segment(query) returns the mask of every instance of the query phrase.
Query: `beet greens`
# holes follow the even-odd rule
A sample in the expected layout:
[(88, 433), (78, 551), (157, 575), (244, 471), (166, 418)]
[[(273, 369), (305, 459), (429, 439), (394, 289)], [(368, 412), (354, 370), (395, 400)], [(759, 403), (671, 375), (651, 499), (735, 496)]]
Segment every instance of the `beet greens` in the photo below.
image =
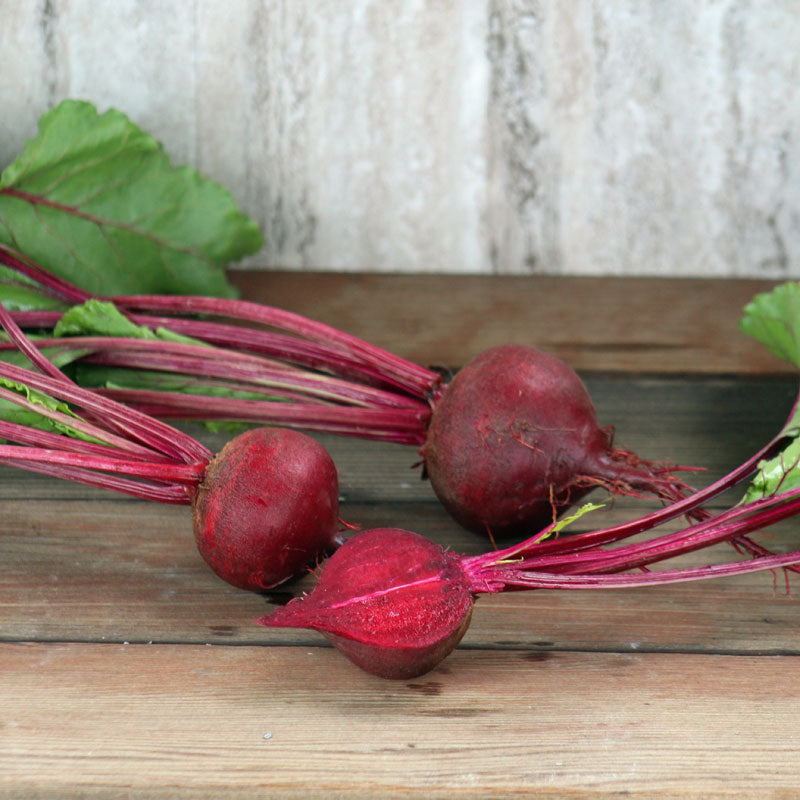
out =
[(16, 247), (68, 279), (80, 281), (84, 287), (98, 293), (194, 291), (235, 297), (234, 287), (227, 281), (224, 266), (262, 248), (263, 238), (256, 221), (239, 211), (230, 192), (188, 166), (173, 166), (161, 143), (114, 108), (101, 113), (90, 102), (66, 99), (40, 117), (37, 136), (26, 142), (23, 152), (0, 173), (0, 244)]

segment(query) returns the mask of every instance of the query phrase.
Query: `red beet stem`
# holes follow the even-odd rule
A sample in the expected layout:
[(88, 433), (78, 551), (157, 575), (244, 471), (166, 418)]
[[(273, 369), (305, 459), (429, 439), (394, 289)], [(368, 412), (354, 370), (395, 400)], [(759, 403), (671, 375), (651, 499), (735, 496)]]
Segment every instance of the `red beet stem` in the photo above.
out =
[[(75, 430), (85, 435), (126, 452), (143, 455), (148, 458), (152, 458), (157, 455), (164, 457), (164, 455), (150, 448), (114, 434), (105, 429), (59, 411), (48, 408), (27, 400), (24, 396), (0, 386), (0, 398), (4, 399), (39, 415), (47, 418), (58, 424)], [(0, 375), (8, 375), (8, 370), (0, 363)], [(19, 380), (19, 373), (15, 371), (15, 380)], [(33, 377), (39, 377), (34, 373), (29, 373)]]
[[(95, 342), (98, 350), (82, 360), (87, 362), (109, 366), (150, 369), (168, 372), (240, 381), (243, 386), (250, 384), (267, 388), (291, 389), (328, 402), (350, 402), (354, 405), (427, 409), (426, 405), (418, 400), (362, 384), (354, 383), (318, 373), (307, 372), (291, 366), (234, 351), (218, 351), (212, 354), (207, 346), (165, 342), (158, 340), (115, 340), (106, 343), (105, 348), (101, 341)], [(75, 341), (77, 347), (85, 346), (81, 341)], [(57, 346), (57, 342), (50, 340), (51, 344)]]
[(45, 357), (39, 351), (25, 335), (19, 327), (11, 314), (0, 303), (0, 322), (11, 340), (11, 345), (22, 352), (39, 370), (45, 374), (60, 380), (69, 380), (62, 372)]
[(125, 429), (129, 435), (152, 449), (181, 460), (190, 462), (202, 459), (208, 460), (212, 455), (210, 451), (191, 437), (168, 425), (130, 408), (75, 385), (67, 379), (60, 380), (38, 374), (14, 365), (0, 362), (0, 375), (46, 393), (61, 400), (78, 405), (102, 418), (109, 418), (118, 426)]
[[(232, 351), (222, 351), (200, 345), (118, 337), (71, 337), (38, 339), (37, 346), (79, 350), (84, 363), (148, 369), (190, 376), (236, 391), (262, 392), (266, 395), (282, 395), (292, 402), (264, 400), (208, 397), (177, 392), (130, 389), (96, 389), (95, 393), (135, 407), (151, 416), (190, 419), (224, 418), (233, 421), (271, 423), (312, 430), (417, 445), (421, 444), (430, 414), (429, 405), (406, 395), (400, 395), (377, 388), (303, 371), (277, 362), (273, 369), (261, 359)], [(0, 350), (14, 348), (14, 343), (0, 343)], [(228, 377), (234, 382), (219, 383)]]
[[(519, 587), (529, 586), (530, 575), (544, 572), (560, 575), (581, 575), (620, 572), (639, 568), (725, 541), (731, 541), (741, 536), (770, 526), (800, 513), (800, 488), (786, 493), (735, 507), (678, 531), (641, 542), (607, 550), (595, 544), (588, 548), (578, 545), (575, 550), (552, 554), (544, 554), (546, 542), (528, 544), (523, 554), (510, 555), (514, 548), (478, 556), (461, 558), (462, 567), (469, 576), (473, 591), (490, 592), (501, 591), (510, 586)], [(763, 558), (773, 558), (773, 554), (763, 550), (754, 560), (763, 565)], [(780, 564), (788, 567), (797, 563), (799, 558)], [(546, 536), (550, 531), (546, 529), (539, 536)], [(572, 537), (563, 540), (568, 545)]]
[(80, 304), (90, 298), (90, 294), (63, 280), (41, 267), (19, 251), (0, 243), (0, 262), (33, 279), (48, 290), (48, 294), (64, 301), (69, 304)]
[(417, 396), (426, 397), (440, 381), (439, 375), (351, 335), (342, 332), (330, 326), (310, 320), (300, 315), (280, 309), (248, 301), (196, 296), (135, 295), (131, 296), (116, 296), (110, 299), (125, 309), (187, 315), (207, 314), (265, 325), (328, 344), (334, 344), (363, 363), (378, 368), (381, 374), (393, 379)]
[[(194, 296), (135, 295), (104, 298), (114, 303), (135, 322), (148, 325), (163, 324), (183, 334), (228, 347), (236, 346), (278, 356), (286, 355), (310, 366), (332, 370), (346, 376), (354, 376), (372, 383), (384, 383), (407, 392), (420, 399), (427, 399), (441, 382), (439, 374), (330, 326), (281, 309), (246, 301)], [(40, 283), (53, 295), (69, 304), (80, 304), (93, 296), (57, 277), (12, 248), (1, 247), (0, 261)], [(236, 324), (174, 318), (154, 318), (141, 315), (141, 311), (182, 315), (207, 315), (232, 319)], [(25, 324), (52, 325), (57, 318), (48, 312), (17, 312)], [(295, 343), (287, 336), (275, 338), (275, 332), (243, 328), (240, 322), (249, 322), (294, 335)]]
[[(72, 416), (29, 402), (21, 395), (0, 387), (0, 397), (47, 418), (99, 440), (102, 444), (88, 442), (31, 428), (24, 432), (25, 426), (5, 421), (0, 426), (0, 435), (23, 445), (0, 445), (0, 462), (31, 471), (122, 492), (140, 498), (171, 503), (189, 504), (196, 488), (202, 478), (207, 459), (188, 461), (185, 457), (176, 463), (166, 454), (127, 440)], [(38, 381), (53, 380), (27, 370), (0, 363), (0, 375), (11, 372), (20, 383), (32, 386)], [(142, 480), (131, 480), (101, 471), (113, 472), (136, 476)], [(41, 447), (44, 442), (53, 447)], [(78, 390), (82, 396), (86, 390)]]
[(109, 472), (116, 474), (150, 479), (170, 483), (180, 483), (195, 486), (202, 479), (206, 466), (205, 462), (175, 464), (124, 460), (119, 457), (102, 456), (95, 454), (68, 452), (51, 448), (41, 448), (26, 446), (0, 444), (0, 461), (12, 464), (21, 461), (31, 463), (42, 463)]
[(60, 465), (51, 465), (35, 462), (16, 461), (12, 464), (16, 468), (35, 472), (57, 478), (129, 495), (136, 498), (170, 504), (191, 505), (192, 495), (184, 484), (162, 485), (143, 482), (75, 467), (67, 467)]
[[(407, 393), (408, 389), (379, 370), (323, 342), (303, 339), (297, 336), (264, 329), (255, 329), (237, 325), (190, 318), (142, 315), (128, 312), (128, 317), (134, 322), (152, 329), (167, 328), (181, 334), (228, 349), (233, 341), (239, 349), (279, 359), (371, 385), (381, 386)], [(50, 326), (56, 324), (42, 321), (38, 325)], [(31, 324), (36, 324), (32, 318)]]
[[(63, 435), (0, 419), (0, 438), (20, 444), (72, 452), (106, 456), (114, 442), (106, 440), (103, 444)], [(131, 461), (137, 460), (155, 463), (174, 463), (172, 459), (162, 454), (156, 453), (146, 448), (128, 442), (119, 438), (119, 446), (115, 448), (121, 450), (125, 459)], [(74, 418), (65, 415), (63, 420), (70, 420), (70, 424), (75, 427)], [(16, 397), (9, 393), (2, 396), (13, 401)], [(102, 435), (103, 431), (96, 431)], [(26, 404), (27, 408), (34, 409)]]
[[(92, 423), (29, 399), (25, 395), (0, 386), (0, 397), (49, 420), (65, 429), (77, 431), (97, 441), (92, 447), (70, 443), (56, 447), (40, 447), (43, 442), (55, 444), (54, 435), (46, 432), (22, 434), (19, 425), (4, 420), (3, 431), (22, 445), (0, 445), (0, 461), (25, 469), (119, 491), (139, 497), (188, 504), (203, 476), (211, 454), (205, 447), (188, 436), (161, 422), (77, 386), (41, 354), (10, 318), (4, 306), (0, 302), (0, 323), (23, 352), (48, 373), (43, 375), (15, 365), (0, 362), (0, 375), (11, 382), (81, 407), (83, 411), (111, 424)], [(108, 445), (107, 453), (103, 456), (95, 446), (99, 443)], [(122, 437), (108, 428), (124, 431), (127, 435)], [(124, 457), (127, 452), (133, 453), (131, 460)], [(133, 476), (140, 480), (131, 480), (121, 475)]]
[[(78, 336), (66, 338), (46, 338), (37, 340), (37, 348), (58, 348), (85, 351), (80, 360), (86, 363), (144, 369), (204, 377), (210, 379), (226, 379), (240, 381), (241, 387), (288, 388), (328, 402), (348, 402), (356, 405), (423, 409), (429, 411), (428, 405), (414, 398), (366, 385), (355, 383), (327, 375), (306, 371), (285, 363), (232, 350), (221, 350), (204, 345), (163, 340), (97, 336)], [(49, 363), (39, 355), (29, 354), (28, 348), (23, 351), (33, 360)], [(9, 343), (0, 343), (0, 349), (15, 349), (17, 340)], [(51, 365), (46, 371), (50, 374), (57, 374)], [(21, 342), (18, 349), (23, 349)]]
[(800, 551), (795, 551), (787, 554), (764, 556), (745, 561), (714, 564), (653, 572), (617, 574), (586, 574), (566, 575), (531, 572), (520, 572), (508, 577), (507, 584), (530, 589), (587, 589), (610, 588), (634, 588), (649, 585), (684, 582), (743, 574), (751, 572), (784, 568), (800, 563)]
[(158, 390), (108, 389), (95, 389), (99, 394), (133, 406), (144, 412), (163, 419), (203, 420), (224, 418), (228, 421), (262, 423), (268, 417), (271, 423), (285, 427), (419, 446), (424, 439), (424, 421), (428, 413), (424, 410), (372, 408), (320, 405), (297, 402), (272, 402), (260, 400), (193, 395)]

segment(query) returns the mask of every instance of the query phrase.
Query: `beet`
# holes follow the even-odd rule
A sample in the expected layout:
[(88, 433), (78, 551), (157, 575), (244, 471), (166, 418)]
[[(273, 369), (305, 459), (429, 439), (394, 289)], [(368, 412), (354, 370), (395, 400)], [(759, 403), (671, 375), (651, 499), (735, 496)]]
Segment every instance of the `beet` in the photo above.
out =
[(415, 677), (430, 670), (455, 648), (468, 627), (473, 603), (470, 587), (455, 555), (415, 533), (400, 529), (384, 528), (361, 532), (350, 539), (325, 563), (314, 591), (302, 600), (297, 599), (258, 621), (265, 626), (310, 628), (322, 632), (336, 648), (365, 671), (387, 678), (399, 679)]
[(465, 366), (443, 390), (436, 402), (422, 453), (433, 490), (454, 518), (466, 528), (496, 536), (526, 534), (552, 520), (556, 512), (575, 503), (598, 485), (612, 492), (634, 494), (649, 492), (673, 502), (681, 497), (683, 487), (665, 466), (642, 460), (628, 451), (613, 448), (612, 430), (598, 426), (595, 408), (581, 379), (565, 362), (542, 350), (519, 345), (503, 345), (485, 351)]
[(316, 441), (297, 431), (275, 428), (259, 428), (241, 434), (226, 444), (208, 466), (193, 503), (194, 534), (201, 556), (216, 573), (235, 586), (255, 591), (272, 587), (297, 574), (317, 556), (333, 548), (338, 532), (338, 484), (336, 468), (326, 449)]
[(0, 462), (54, 476), (126, 493), (139, 498), (193, 506), (194, 537), (204, 559), (219, 577), (238, 587), (255, 591), (270, 588), (300, 573), (309, 563), (333, 549), (338, 543), (338, 477), (333, 461), (323, 446), (306, 434), (282, 428), (259, 428), (245, 432), (226, 444), (217, 456), (192, 437), (145, 414), (75, 385), (33, 345), (0, 303), (0, 323), (17, 346), (42, 373), (0, 362), (0, 400), (6, 401), (6, 419), (0, 419)]
[[(573, 370), (559, 359), (533, 347), (507, 345), (490, 349), (462, 368), (448, 384), (437, 370), (424, 368), (332, 327), (277, 308), (245, 301), (215, 298), (148, 295), (111, 298), (130, 323), (144, 327), (150, 333), (165, 329), (194, 339), (196, 343), (132, 340), (121, 337), (83, 336), (49, 339), (47, 346), (75, 347), (82, 367), (114, 368), (114, 386), (102, 386), (98, 391), (160, 418), (221, 419), (264, 423), (420, 446), (423, 463), (437, 496), (461, 525), (492, 537), (528, 535), (598, 486), (616, 494), (653, 495), (671, 503), (685, 496), (690, 488), (674, 476), (680, 468), (645, 460), (613, 445), (612, 428), (600, 428), (587, 390)], [(43, 290), (71, 305), (90, 298), (88, 294), (49, 274), (23, 256), (0, 248), (0, 261), (40, 284)], [(200, 391), (213, 390), (209, 396), (138, 384), (140, 370), (179, 375)], [(63, 323), (61, 312), (41, 311), (16, 315), (28, 327), (48, 327)], [(248, 396), (219, 396), (220, 391), (246, 392)]]
[(411, 679), (431, 670), (457, 646), (470, 624), (475, 596), (512, 590), (622, 588), (704, 579), (766, 569), (797, 569), (800, 551), (779, 555), (764, 553), (747, 560), (660, 571), (645, 569), (649, 565), (724, 541), (735, 541), (748, 533), (800, 513), (800, 488), (782, 494), (745, 505), (739, 505), (675, 532), (609, 549), (608, 544), (641, 532), (640, 520), (558, 539), (551, 538), (563, 523), (554, 523), (527, 540), (504, 549), (475, 556), (459, 556), (411, 531), (394, 528), (374, 529), (355, 534), (338, 549), (323, 566), (313, 591), (256, 620), (263, 626), (305, 628), (319, 631), (341, 652), (363, 670), (386, 679)]

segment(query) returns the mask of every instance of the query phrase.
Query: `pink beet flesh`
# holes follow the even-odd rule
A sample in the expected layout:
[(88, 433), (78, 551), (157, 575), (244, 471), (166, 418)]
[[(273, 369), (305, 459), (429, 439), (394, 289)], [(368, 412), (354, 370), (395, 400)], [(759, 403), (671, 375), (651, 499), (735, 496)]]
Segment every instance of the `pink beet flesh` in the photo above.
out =
[(456, 520), (469, 529), (494, 535), (528, 534), (553, 520), (555, 512), (574, 503), (596, 486), (629, 493), (651, 492), (671, 501), (681, 496), (685, 484), (675, 481), (666, 468), (643, 461), (631, 453), (613, 449), (610, 432), (599, 427), (593, 403), (582, 381), (566, 363), (542, 350), (516, 345), (506, 345), (486, 350), (455, 375), (435, 407), (423, 453), (428, 476), (437, 495)]
[(195, 538), (203, 558), (220, 577), (237, 587), (257, 591), (274, 586), (301, 572), (306, 565), (334, 547), (338, 529), (338, 481), (335, 466), (325, 448), (313, 439), (299, 432), (280, 428), (258, 428), (240, 435), (227, 444), (210, 463), (195, 499), (193, 513)]
[(293, 600), (286, 606), (258, 620), (264, 626), (308, 628), (323, 632), (336, 648), (365, 671), (385, 678), (404, 679), (418, 676), (430, 670), (455, 648), (468, 627), (473, 603), (468, 581), (455, 554), (444, 551), (442, 547), (415, 533), (400, 529), (385, 528), (364, 531), (353, 536), (327, 561), (312, 592), (307, 596)]

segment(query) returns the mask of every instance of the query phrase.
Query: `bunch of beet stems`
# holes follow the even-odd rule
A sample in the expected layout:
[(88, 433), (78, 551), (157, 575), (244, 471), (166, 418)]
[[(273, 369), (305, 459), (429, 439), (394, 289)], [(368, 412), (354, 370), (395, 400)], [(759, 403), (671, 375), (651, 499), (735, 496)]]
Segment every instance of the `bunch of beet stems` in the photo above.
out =
[[(740, 538), (744, 535), (765, 529), (800, 513), (800, 488), (778, 495), (773, 495), (745, 504), (738, 505), (682, 529), (653, 538), (609, 549), (605, 546), (639, 533), (640, 520), (562, 538), (548, 539), (549, 529), (522, 543), (480, 555), (462, 558), (462, 565), (471, 577), (473, 591), (491, 593), (511, 588), (586, 588), (594, 586), (620, 587), (717, 577), (755, 570), (781, 567), (798, 571), (800, 551), (776, 555), (765, 550), (750, 560), (675, 569), (649, 573), (646, 566), (674, 557)], [(645, 574), (615, 574), (642, 569)]]
[[(213, 397), (158, 390), (94, 388), (95, 395), (109, 397), (157, 417), (201, 420), (220, 419), (272, 424), (414, 445), (424, 443), (432, 405), (443, 386), (442, 374), (422, 367), (332, 327), (283, 310), (251, 302), (198, 296), (149, 295), (106, 297), (133, 322), (155, 330), (162, 328), (205, 342), (208, 346), (158, 340), (77, 336), (37, 339), (37, 347), (71, 348), (83, 351), (82, 362), (138, 369), (152, 369), (217, 379), (229, 389), (262, 390), (279, 401)], [(649, 529), (664, 521), (684, 514), (700, 520), (708, 514), (700, 506), (751, 476), (760, 461), (774, 456), (781, 448), (786, 438), (783, 431), (730, 473), (702, 489), (673, 497), (664, 507), (621, 526), (592, 534), (604, 543)], [(16, 250), (0, 244), (0, 262), (38, 283), (41, 293), (70, 307), (97, 297), (52, 274)], [(13, 319), (24, 328), (54, 328), (63, 311), (14, 311)], [(742, 533), (733, 543), (755, 556), (768, 555), (768, 551)], [(544, 551), (555, 552), (570, 546), (558, 539), (540, 544)], [(235, 323), (193, 318), (189, 314), (232, 318)], [(244, 327), (241, 322), (254, 323), (265, 328)]]
[(340, 544), (338, 478), (332, 458), (322, 445), (302, 432), (276, 427), (257, 427), (235, 436), (216, 455), (190, 436), (135, 409), (76, 385), (35, 346), (0, 302), (0, 323), (14, 344), (39, 372), (0, 360), (0, 400), (22, 409), (0, 419), (0, 463), (131, 495), (138, 498), (191, 506), (194, 537), (201, 556), (217, 575), (238, 588), (262, 592), (305, 571), (310, 563)]
[[(232, 391), (263, 392), (265, 400), (209, 396), (157, 390), (123, 389), (98, 389), (97, 393), (109, 396), (157, 417), (192, 420), (223, 419), (240, 422), (269, 423), (302, 429), (412, 445), (422, 445), (431, 412), (430, 399), (442, 382), (441, 374), (419, 366), (332, 327), (283, 310), (250, 302), (198, 296), (147, 295), (106, 297), (133, 322), (154, 330), (163, 328), (210, 345), (104, 336), (37, 339), (37, 346), (84, 350), (83, 363), (177, 373), (218, 382), (219, 386)], [(10, 248), (0, 244), (0, 262), (37, 281), (46, 295), (71, 306), (97, 297), (53, 275)], [(61, 317), (62, 311), (13, 311), (13, 318), (21, 328), (53, 328)], [(226, 316), (237, 324), (193, 318), (186, 315)], [(254, 323), (265, 328), (244, 327), (241, 322)]]
[(84, 438), (69, 436), (5, 420), (0, 420), (0, 438), (17, 444), (0, 444), (0, 461), (17, 467), (124, 493), (139, 498), (174, 504), (189, 505), (213, 453), (194, 438), (141, 412), (78, 386), (71, 381), (33, 346), (17, 326), (9, 312), (0, 303), (0, 322), (14, 344), (41, 372), (35, 371), (0, 361), (0, 377), (83, 409), (82, 418), (55, 408), (48, 408), (8, 388), (0, 386), (0, 398), (51, 420), (55, 425), (81, 434)]

